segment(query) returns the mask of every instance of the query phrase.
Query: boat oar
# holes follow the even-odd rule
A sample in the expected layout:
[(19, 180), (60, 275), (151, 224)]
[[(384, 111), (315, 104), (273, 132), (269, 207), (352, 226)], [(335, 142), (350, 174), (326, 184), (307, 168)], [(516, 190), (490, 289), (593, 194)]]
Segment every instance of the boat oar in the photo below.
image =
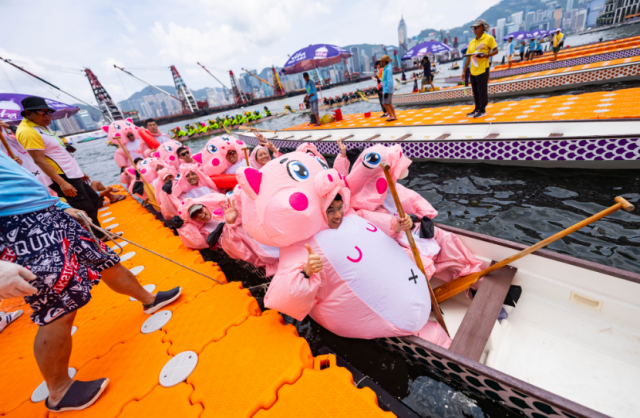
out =
[(363, 95), (361, 91), (357, 91), (357, 92), (362, 99), (367, 102), (369, 102), (368, 98), (367, 98)]
[(602, 218), (615, 212), (621, 208), (629, 212), (634, 210), (634, 206), (622, 197), (615, 197), (616, 204), (552, 236), (509, 257), (479, 272), (475, 273), (455, 279), (436, 288), (435, 292), (438, 302), (442, 302), (469, 288), (481, 278), (498, 269), (511, 263), (572, 233)]
[(228, 129), (226, 125), (222, 124), (224, 125), (222, 125), (227, 134), (231, 134), (230, 130)]
[[(449, 336), (449, 333), (445, 323), (436, 297), (426, 274), (422, 260), (416, 246), (411, 230), (405, 231), (407, 239), (409, 243), (416, 263), (421, 272), (423, 273), (426, 279), (431, 299), (431, 306), (437, 321)], [(392, 194), (398, 213), (401, 218), (406, 217), (395, 187), (395, 184), (391, 176), (389, 164), (383, 163), (382, 166), (389, 188), (389, 192)]]
[(245, 147), (241, 149), (244, 151), (245, 159), (245, 161), (248, 168), (249, 166), (249, 162), (248, 149), (249, 148)]
[(143, 183), (144, 189), (147, 194), (149, 198), (149, 202), (156, 208), (160, 209), (160, 207), (157, 203), (155, 197), (155, 193), (152, 187), (144, 180), (132, 158), (128, 152), (127, 148), (123, 146), (121, 142), (119, 137), (114, 137), (124, 152), (129, 161), (132, 165), (134, 169), (139, 175), (140, 179)]
[(8, 143), (4, 137), (2, 132), (0, 128), (0, 139), (2, 143), (6, 149), (11, 159), (15, 159), (15, 155), (13, 153), (11, 148), (10, 148)]

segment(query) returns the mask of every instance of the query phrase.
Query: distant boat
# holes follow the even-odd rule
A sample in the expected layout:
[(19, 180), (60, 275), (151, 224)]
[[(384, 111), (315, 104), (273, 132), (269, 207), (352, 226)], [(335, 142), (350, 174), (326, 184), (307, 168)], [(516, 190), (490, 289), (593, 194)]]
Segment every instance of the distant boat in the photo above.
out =
[(107, 136), (106, 132), (100, 129), (95, 131), (72, 135), (67, 137), (62, 137), (67, 143), (72, 144), (77, 143), (88, 142), (102, 138)]

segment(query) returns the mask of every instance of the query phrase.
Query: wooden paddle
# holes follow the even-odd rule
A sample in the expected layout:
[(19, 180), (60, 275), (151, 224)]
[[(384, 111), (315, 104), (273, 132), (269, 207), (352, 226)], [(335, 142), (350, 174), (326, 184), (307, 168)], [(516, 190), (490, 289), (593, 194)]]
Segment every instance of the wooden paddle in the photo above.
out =
[(625, 199), (621, 197), (615, 197), (616, 204), (564, 230), (497, 263), (479, 272), (455, 279), (436, 288), (435, 292), (438, 302), (440, 303), (469, 288), (482, 277), (525, 256), (534, 252), (602, 218), (615, 212), (621, 208), (629, 212), (634, 210), (634, 206)]
[(246, 147), (241, 149), (244, 151), (245, 159), (245, 160), (247, 167), (249, 167), (249, 163), (248, 148)]
[(13, 153), (11, 148), (10, 148), (8, 143), (4, 137), (1, 128), (0, 131), (0, 140), (1, 140), (9, 155), (12, 159), (15, 159), (15, 155)]
[[(418, 251), (411, 230), (405, 231), (407, 239), (409, 243), (416, 263), (421, 272), (423, 273), (426, 279), (429, 290), (431, 301), (431, 306), (437, 321), (442, 327), (449, 337), (449, 333), (445, 323), (436, 297), (426, 274), (420, 255)], [(401, 218), (406, 217), (395, 187), (395, 183), (391, 176), (389, 164), (383, 163), (382, 166), (389, 188), (394, 200), (398, 213)]]
[(119, 137), (114, 137), (120, 146), (123, 150), (126, 156), (139, 176), (141, 181), (143, 182), (145, 193), (146, 191), (148, 198), (149, 196), (149, 201), (152, 205), (158, 209), (160, 209), (160, 207), (157, 203), (155, 196), (155, 193), (153, 189), (144, 179), (140, 173), (136, 165), (127, 150), (122, 144)]

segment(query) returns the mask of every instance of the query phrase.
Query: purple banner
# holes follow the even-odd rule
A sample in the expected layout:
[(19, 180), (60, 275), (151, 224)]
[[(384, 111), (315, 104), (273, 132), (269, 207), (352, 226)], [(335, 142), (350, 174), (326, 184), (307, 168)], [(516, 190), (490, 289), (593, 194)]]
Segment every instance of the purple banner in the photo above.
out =
[[(23, 110), (21, 102), (24, 98), (32, 96), (30, 95), (4, 93), (0, 93), (0, 120), (9, 124), (16, 125), (20, 123), (23, 118), (20, 114)], [(54, 120), (68, 117), (77, 113), (80, 109), (80, 108), (51, 99), (44, 98), (48, 106), (55, 110), (55, 113), (51, 116)]]

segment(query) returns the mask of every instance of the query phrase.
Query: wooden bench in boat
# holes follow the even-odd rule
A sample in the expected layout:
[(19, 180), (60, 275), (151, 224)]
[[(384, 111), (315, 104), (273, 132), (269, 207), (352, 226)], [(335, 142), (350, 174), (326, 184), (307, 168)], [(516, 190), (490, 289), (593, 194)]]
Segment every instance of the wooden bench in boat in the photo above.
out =
[(450, 347), (450, 350), (467, 358), (479, 362), (508, 292), (518, 268), (506, 266), (484, 277), (483, 282), (476, 293), (472, 302), (467, 311)]

